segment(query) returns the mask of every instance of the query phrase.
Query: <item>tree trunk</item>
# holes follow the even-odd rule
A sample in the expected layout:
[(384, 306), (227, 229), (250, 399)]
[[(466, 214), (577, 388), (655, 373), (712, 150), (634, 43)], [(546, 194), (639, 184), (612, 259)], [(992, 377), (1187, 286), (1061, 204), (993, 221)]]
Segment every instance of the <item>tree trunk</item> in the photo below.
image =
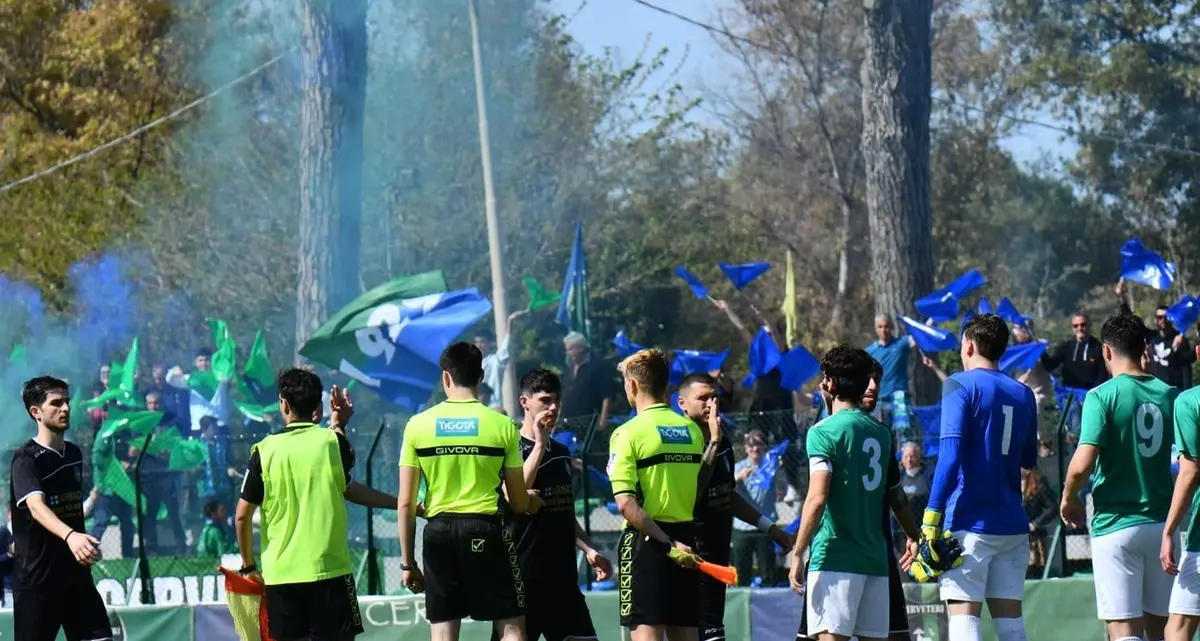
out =
[[(932, 225), (929, 199), (930, 189), (931, 19), (933, 0), (864, 0), (867, 43), (862, 71), (864, 127), (863, 132), (872, 259), (875, 274), (875, 312), (892, 316), (913, 314), (915, 299), (933, 290)], [(927, 368), (917, 366), (916, 357), (909, 363), (916, 369), (912, 389), (917, 404), (932, 404), (938, 396), (937, 382)]]
[(363, 124), (366, 78), (366, 0), (304, 0), (301, 5), (304, 35), (301, 122), (300, 178), (301, 202), (299, 230), (299, 279), (297, 295), (297, 349), (329, 317), (352, 299), (359, 290), (359, 260), (361, 245), (363, 150)]

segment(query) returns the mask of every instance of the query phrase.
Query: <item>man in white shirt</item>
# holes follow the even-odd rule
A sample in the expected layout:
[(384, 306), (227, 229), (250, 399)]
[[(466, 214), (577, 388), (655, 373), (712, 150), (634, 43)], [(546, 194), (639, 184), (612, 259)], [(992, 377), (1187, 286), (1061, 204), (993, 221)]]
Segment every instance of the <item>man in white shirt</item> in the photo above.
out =
[(518, 310), (508, 316), (508, 327), (505, 338), (497, 348), (490, 338), (480, 335), (475, 336), (473, 342), (483, 355), (482, 364), (484, 375), (482, 383), (490, 389), (491, 393), (486, 402), (492, 410), (503, 411), (504, 399), (504, 393), (503, 386), (505, 374), (511, 356), (509, 348), (513, 321), (517, 318), (526, 314), (528, 310)]

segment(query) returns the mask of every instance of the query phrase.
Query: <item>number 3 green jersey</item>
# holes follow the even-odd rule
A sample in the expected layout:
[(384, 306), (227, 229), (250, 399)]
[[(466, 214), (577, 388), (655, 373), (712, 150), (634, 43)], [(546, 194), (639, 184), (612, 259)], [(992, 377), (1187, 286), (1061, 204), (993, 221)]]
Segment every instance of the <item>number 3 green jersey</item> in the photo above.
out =
[(806, 444), (810, 462), (810, 473), (826, 469), (832, 476), (826, 508), (811, 546), (809, 571), (825, 570), (872, 576), (888, 576), (887, 543), (879, 526), (879, 515), (884, 508), (888, 459), (893, 450), (890, 430), (860, 409), (848, 409), (839, 411), (812, 427), (807, 434)]
[(1170, 465), (1174, 437), (1173, 404), (1178, 393), (1176, 389), (1149, 375), (1134, 376), (1122, 374), (1089, 391), (1085, 398), (1082, 410), (1080, 444), (1099, 447), (1093, 490), (1094, 514), (1092, 524), (1092, 536), (1100, 536), (1140, 524), (1165, 522), (1168, 513), (1173, 489)]

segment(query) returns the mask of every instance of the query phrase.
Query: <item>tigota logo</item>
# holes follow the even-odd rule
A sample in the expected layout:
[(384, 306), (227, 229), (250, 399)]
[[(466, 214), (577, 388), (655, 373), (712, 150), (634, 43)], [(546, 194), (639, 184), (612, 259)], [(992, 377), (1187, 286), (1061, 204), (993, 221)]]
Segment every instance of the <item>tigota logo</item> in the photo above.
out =
[(676, 426), (658, 426), (657, 429), (660, 435), (661, 442), (665, 444), (692, 444), (692, 436), (688, 427)]
[(478, 436), (479, 432), (479, 418), (436, 418), (435, 429), (436, 436), (443, 437), (455, 437)]

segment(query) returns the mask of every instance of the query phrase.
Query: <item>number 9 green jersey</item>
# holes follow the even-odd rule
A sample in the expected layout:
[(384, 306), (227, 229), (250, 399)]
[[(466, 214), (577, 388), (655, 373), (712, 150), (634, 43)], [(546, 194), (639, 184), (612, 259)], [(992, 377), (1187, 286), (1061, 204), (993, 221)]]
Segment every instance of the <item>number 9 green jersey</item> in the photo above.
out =
[(813, 426), (807, 434), (806, 443), (811, 473), (823, 470), (832, 473), (831, 484), (825, 511), (811, 547), (809, 571), (832, 571), (871, 576), (888, 576), (887, 541), (879, 527), (879, 516), (884, 506), (887, 481), (888, 458), (894, 452), (890, 430), (860, 409), (841, 410)]
[(1140, 524), (1165, 522), (1169, 510), (1173, 487), (1171, 471), (1171, 452), (1174, 439), (1173, 407), (1178, 390), (1149, 375), (1135, 376), (1122, 374), (1089, 391), (1082, 407), (1080, 444), (1099, 448), (1092, 494), (1094, 510), (1091, 536), (1101, 536)]

